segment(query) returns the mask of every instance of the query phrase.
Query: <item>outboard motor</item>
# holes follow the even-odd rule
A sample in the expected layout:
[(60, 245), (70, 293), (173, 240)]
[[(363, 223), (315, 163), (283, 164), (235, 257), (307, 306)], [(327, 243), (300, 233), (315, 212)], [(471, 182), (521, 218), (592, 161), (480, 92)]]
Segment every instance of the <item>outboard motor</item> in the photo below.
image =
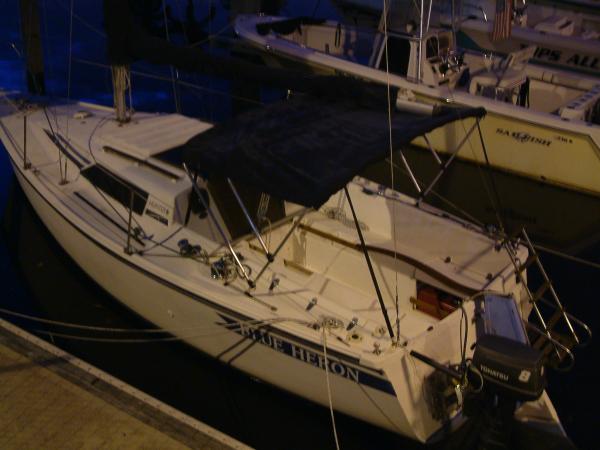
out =
[(472, 385), (481, 386), (478, 391), (469, 395), (465, 402), (464, 414), (475, 417), (480, 416), (483, 422), (479, 438), (479, 450), (506, 450), (511, 448), (510, 443), (512, 425), (516, 408), (520, 402), (535, 400), (541, 396), (545, 388), (544, 363), (543, 353), (526, 344), (499, 335), (484, 335), (478, 339), (471, 366)]

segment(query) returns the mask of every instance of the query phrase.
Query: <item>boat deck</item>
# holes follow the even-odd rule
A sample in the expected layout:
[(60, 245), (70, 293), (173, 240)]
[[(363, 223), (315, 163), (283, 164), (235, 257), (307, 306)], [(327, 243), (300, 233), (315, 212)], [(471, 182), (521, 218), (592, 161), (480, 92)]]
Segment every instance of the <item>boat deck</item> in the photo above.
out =
[(245, 449), (250, 448), (229, 437), (171, 408), (27, 333), (0, 318), (0, 448), (47, 448), (76, 449), (91, 448), (98, 449), (109, 448), (182, 449), (186, 448), (221, 449)]

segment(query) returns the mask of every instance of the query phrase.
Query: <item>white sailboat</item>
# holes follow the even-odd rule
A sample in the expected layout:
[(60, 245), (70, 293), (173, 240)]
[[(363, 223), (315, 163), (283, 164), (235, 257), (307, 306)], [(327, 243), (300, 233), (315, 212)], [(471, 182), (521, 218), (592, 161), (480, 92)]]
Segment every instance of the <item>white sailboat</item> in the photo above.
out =
[[(484, 106), (488, 114), (481, 122), (481, 128), (486, 138), (486, 149), (478, 138), (466, 134), (469, 126), (451, 125), (432, 134), (428, 142), (416, 141), (420, 145), (451, 154), (466, 139), (466, 148), (458, 157), (556, 185), (594, 194), (600, 194), (600, 88), (597, 78), (527, 64), (537, 49), (530, 47), (511, 53), (505, 58), (467, 53), (462, 56), (456, 54), (453, 35), (450, 30), (414, 26), (409, 30), (384, 30), (388, 23), (382, 19), (378, 32), (332, 21), (305, 23), (287, 18), (250, 15), (241, 15), (236, 20), (236, 32), (244, 41), (272, 60), (296, 62), (317, 72), (339, 73), (384, 84), (388, 82), (399, 89), (397, 103), (416, 110), (437, 105)], [(384, 69), (389, 58), (389, 75)], [(386, 41), (390, 50), (386, 54)]]
[[(417, 208), (413, 200), (357, 177), (348, 185), (388, 312), (398, 307), (397, 338), (390, 338), (361, 253), (346, 193), (335, 194), (318, 210), (309, 211), (286, 202), (284, 215), (259, 237), (252, 234), (234, 235), (225, 217), (232, 212), (217, 199), (218, 189), (200, 182), (194, 187), (184, 170), (166, 162), (188, 138), (211, 128), (211, 124), (175, 115), (136, 114), (128, 124), (118, 123), (112, 110), (91, 104), (73, 103), (47, 105), (24, 103), (14, 112), (7, 103), (0, 121), (0, 134), (22, 189), (49, 230), (71, 257), (104, 289), (143, 317), (199, 349), (273, 385), (328, 406), (330, 399), (334, 409), (421, 441), (429, 440), (448, 420), (461, 416), (459, 403), (435, 411), (423, 393), (435, 370), (410, 355), (414, 350), (443, 363), (461, 363), (461, 319), (473, 324), (480, 304), (487, 308), (487, 321), (469, 327), (466, 343), (468, 350), (491, 324), (512, 338), (526, 339), (520, 317), (527, 317), (530, 307), (507, 254), (494, 249), (498, 243), (472, 226), (425, 207)], [(559, 423), (547, 395), (532, 405), (544, 412), (546, 421)], [(195, 188), (211, 208), (212, 214), (190, 205)], [(525, 247), (515, 249), (519, 259), (526, 260)], [(492, 317), (508, 307), (505, 319)], [(485, 291), (498, 293), (484, 296), (475, 293)], [(275, 256), (271, 264), (265, 254)], [(332, 383), (328, 393), (326, 377)]]
[[(63, 248), (91, 278), (130, 309), (194, 347), (242, 371), (295, 394), (389, 430), (425, 442), (440, 437), (463, 421), (463, 397), (484, 395), (485, 414), (496, 415), (488, 400), (508, 403), (508, 416), (499, 418), (504, 425), (521, 399), (516, 416), (561, 433), (559, 420), (544, 389), (543, 364), (556, 356), (558, 364), (573, 361), (570, 345), (582, 342), (573, 328), (586, 326), (569, 315), (554, 295), (554, 316), (546, 322), (540, 308), (541, 297), (526, 288), (526, 266), (538, 257), (519, 242), (495, 235), (355, 175), (362, 166), (387, 157), (384, 144), (391, 135), (400, 143), (466, 117), (481, 118), (481, 109), (450, 109), (421, 114), (393, 112), (385, 125), (386, 111), (374, 112), (369, 91), (354, 91), (358, 101), (322, 102), (301, 96), (245, 114), (220, 126), (175, 114), (127, 113), (121, 67), (114, 70), (117, 111), (88, 103), (31, 99), (9, 92), (1, 92), (0, 135), (20, 185), (41, 219)], [(569, 327), (572, 342), (559, 341), (556, 326)], [(541, 330), (527, 320), (532, 309), (540, 321)], [(526, 329), (538, 333), (532, 349)], [(282, 130), (281, 118), (286, 113), (291, 125)], [(249, 205), (258, 204), (257, 221)], [(334, 78), (330, 88), (345, 82)]]

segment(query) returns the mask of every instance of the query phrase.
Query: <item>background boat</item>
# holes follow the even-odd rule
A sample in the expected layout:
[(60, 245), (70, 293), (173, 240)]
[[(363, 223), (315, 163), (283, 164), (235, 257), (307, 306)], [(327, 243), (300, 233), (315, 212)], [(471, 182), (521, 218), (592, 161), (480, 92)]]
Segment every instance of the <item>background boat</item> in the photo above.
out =
[[(480, 2), (468, 1), (443, 1), (439, 0), (432, 3), (431, 25), (451, 27), (453, 10), (458, 44), (464, 48), (491, 51), (505, 55), (524, 47), (534, 44), (538, 47), (532, 59), (533, 62), (583, 73), (600, 75), (600, 14), (594, 10), (600, 8), (597, 2), (570, 2), (514, 1), (516, 17), (513, 23), (511, 36), (507, 39), (492, 40), (491, 36), (494, 24), (495, 8), (495, 1), (489, 0)], [(382, 11), (383, 0), (334, 0), (340, 7), (341, 11), (349, 15), (370, 15), (373, 21)], [(410, 11), (416, 11), (420, 4), (408, 0), (389, 0), (391, 8), (398, 7)], [(406, 15), (406, 20), (415, 20), (416, 13)], [(429, 9), (429, 2), (425, 2), (425, 9)]]
[[(386, 27), (383, 20), (377, 31), (331, 20), (311, 23), (285, 17), (247, 14), (237, 16), (234, 29), (244, 44), (264, 57), (267, 63), (296, 64), (313, 73), (339, 73), (381, 84), (388, 82), (401, 91), (397, 101), (405, 108), (428, 108), (447, 104), (486, 108), (487, 115), (477, 124), (483, 135), (483, 140), (467, 131), (474, 121), (449, 125), (429, 133), (427, 143), (419, 138), (414, 142), (424, 148), (430, 147), (441, 153), (454, 154), (460, 159), (474, 162), (542, 182), (600, 196), (600, 160), (598, 154), (600, 139), (600, 86), (594, 76), (582, 77), (570, 72), (545, 68), (528, 63), (536, 48), (532, 45), (504, 58), (471, 51), (457, 56), (451, 30), (431, 27), (420, 38), (421, 29), (410, 20), (408, 32), (390, 26), (390, 35), (384, 37)], [(410, 11), (390, 10), (390, 23), (403, 23)], [(390, 42), (390, 71), (386, 74), (385, 42)], [(420, 43), (428, 48), (427, 52), (419, 53)]]

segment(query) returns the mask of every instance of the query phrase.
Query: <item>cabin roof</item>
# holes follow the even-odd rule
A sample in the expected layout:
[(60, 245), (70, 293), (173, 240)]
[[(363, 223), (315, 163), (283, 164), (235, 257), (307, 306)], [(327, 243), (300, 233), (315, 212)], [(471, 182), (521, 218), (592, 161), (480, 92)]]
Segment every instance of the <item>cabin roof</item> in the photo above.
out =
[(176, 114), (144, 117), (122, 127), (116, 128), (109, 133), (103, 134), (102, 138), (105, 144), (131, 156), (144, 159), (167, 150), (181, 145), (188, 141), (191, 137), (203, 132), (212, 127), (210, 123), (203, 122)]

